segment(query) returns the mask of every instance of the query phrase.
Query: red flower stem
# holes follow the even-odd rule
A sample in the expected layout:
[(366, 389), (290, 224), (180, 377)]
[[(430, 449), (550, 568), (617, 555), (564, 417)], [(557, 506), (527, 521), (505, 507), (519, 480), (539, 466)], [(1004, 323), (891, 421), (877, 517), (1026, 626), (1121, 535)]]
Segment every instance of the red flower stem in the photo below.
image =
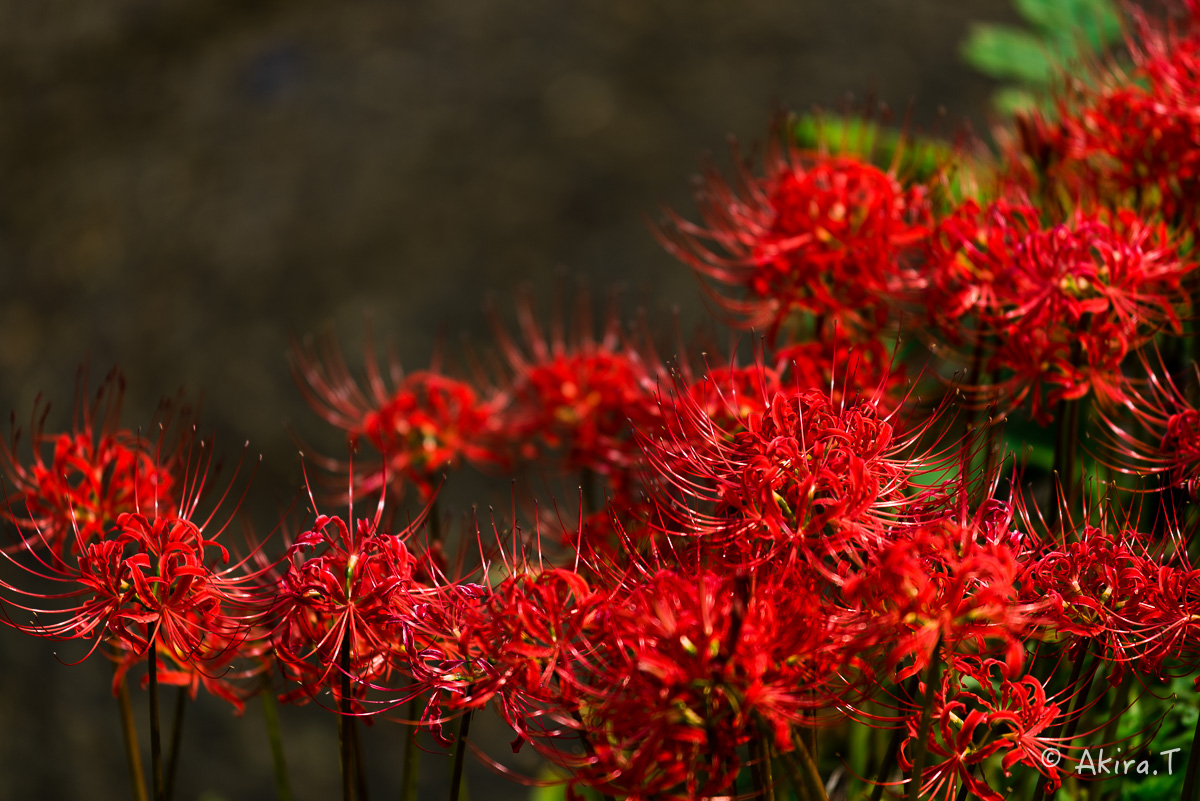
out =
[(262, 692), (264, 721), (268, 736), (272, 759), (277, 801), (292, 801), (292, 795), (287, 770), (274, 694), (268, 685)]
[(165, 795), (166, 801), (171, 801), (173, 794), (181, 743), (184, 717), (187, 704), (188, 692), (186, 687), (180, 686), (177, 692), (174, 712), (170, 750), (167, 761), (165, 784)]
[(406, 718), (412, 728), (407, 734), (402, 761), (402, 801), (416, 801), (417, 779), (417, 745), (416, 741), (417, 729), (414, 722), (417, 718), (418, 710), (418, 697), (414, 696), (407, 704)]
[(337, 717), (341, 776), (343, 801), (354, 801), (354, 753), (350, 693), (351, 689), (350, 674), (350, 645), (348, 631), (343, 640), (339, 661), (341, 670), (339, 708)]
[(449, 801), (459, 801), (462, 786), (465, 754), (473, 710), (468, 709), (461, 718), (452, 771)]
[(165, 790), (163, 782), (161, 732), (159, 722), (159, 699), (157, 669), (156, 635), (151, 637), (148, 650), (149, 703), (151, 751), (151, 767), (155, 801), (165, 801)]
[(134, 801), (148, 801), (140, 750), (131, 705), (129, 692), (126, 680), (123, 675), (118, 684), (117, 694), (119, 713), (131, 782)]
[(912, 764), (912, 771), (907, 794), (910, 801), (917, 801), (920, 795), (921, 784), (927, 753), (927, 743), (932, 721), (932, 710), (937, 687), (940, 683), (940, 649), (941, 643), (940, 638), (934, 646), (926, 673), (926, 685), (921, 716)]

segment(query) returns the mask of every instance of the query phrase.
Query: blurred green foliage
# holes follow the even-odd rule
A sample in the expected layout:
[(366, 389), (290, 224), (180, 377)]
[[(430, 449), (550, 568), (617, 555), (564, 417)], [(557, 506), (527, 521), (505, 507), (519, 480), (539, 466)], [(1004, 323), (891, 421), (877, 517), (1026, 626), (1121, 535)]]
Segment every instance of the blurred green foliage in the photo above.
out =
[(1115, 0), (1013, 0), (1017, 12), (1027, 22), (1027, 27), (990, 23), (974, 23), (962, 47), (962, 55), (969, 64), (985, 74), (1009, 84), (996, 92), (993, 101), (998, 111), (1005, 114), (1035, 107), (1064, 67), (1080, 62), (1089, 54), (1101, 53), (1122, 38), (1122, 19)]

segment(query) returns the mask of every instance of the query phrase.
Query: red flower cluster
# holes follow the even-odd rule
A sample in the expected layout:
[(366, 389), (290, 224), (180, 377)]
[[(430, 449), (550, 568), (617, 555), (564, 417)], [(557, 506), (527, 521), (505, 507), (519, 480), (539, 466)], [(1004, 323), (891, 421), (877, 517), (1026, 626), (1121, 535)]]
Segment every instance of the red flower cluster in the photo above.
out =
[(1163, 224), (1147, 224), (1130, 210), (1110, 213), (1076, 211), (1067, 223), (1043, 228), (1036, 208), (999, 201), (983, 209), (968, 201), (940, 224), (927, 301), (928, 318), (950, 342), (967, 342), (983, 359), (983, 370), (998, 377), (988, 384), (1002, 392), (1009, 408), (1030, 400), (1033, 416), (1045, 424), (1056, 401), (1077, 399), (1091, 392), (1106, 400), (1121, 396), (1124, 359), (1162, 330), (1182, 331), (1177, 308), (1188, 301), (1181, 282), (1196, 266), (1179, 258)]

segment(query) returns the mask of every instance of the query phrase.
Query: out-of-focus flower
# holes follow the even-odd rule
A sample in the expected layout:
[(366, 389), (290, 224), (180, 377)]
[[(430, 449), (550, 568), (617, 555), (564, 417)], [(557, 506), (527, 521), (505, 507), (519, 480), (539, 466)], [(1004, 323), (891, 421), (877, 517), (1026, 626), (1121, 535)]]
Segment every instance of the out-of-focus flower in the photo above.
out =
[(519, 304), (518, 315), (524, 342), (519, 345), (502, 326), (496, 325), (496, 340), (510, 370), (507, 393), (512, 398), (501, 423), (511, 450), (521, 459), (548, 461), (569, 472), (586, 470), (605, 477), (615, 492), (627, 490), (630, 470), (639, 455), (633, 431), (657, 430), (660, 417), (656, 390), (667, 374), (649, 347), (638, 348), (624, 332), (615, 312), (606, 316), (601, 337), (595, 337), (587, 298), (580, 299), (568, 334), (557, 318), (548, 336), (537, 320), (528, 299)]
[(172, 472), (183, 444), (159, 439), (156, 447), (138, 433), (120, 427), (120, 411), (125, 379), (115, 370), (105, 380), (93, 399), (88, 398), (87, 380), (82, 374), (77, 383), (73, 430), (52, 435), (44, 430), (49, 405), (35, 408), (30, 434), (31, 458), (28, 462), (19, 457), (19, 432), (9, 442), (0, 442), (0, 461), (10, 485), (3, 512), (23, 533), (23, 547), (48, 550), (65, 557), (69, 553), (78, 554), (81, 547), (100, 538), (121, 514), (132, 512), (140, 505), (158, 504), (169, 508), (172, 503)]
[(737, 171), (731, 181), (710, 167), (696, 196), (702, 222), (694, 223), (672, 214), (659, 236), (668, 249), (708, 281), (713, 298), (739, 328), (768, 328), (774, 338), (797, 311), (813, 315), (819, 323), (815, 333), (822, 337), (833, 323), (855, 337), (874, 334), (887, 319), (893, 295), (920, 282), (921, 249), (934, 221), (928, 188), (921, 185), (905, 185), (894, 172), (882, 170), (854, 156), (802, 151), (794, 143), (787, 123), (772, 132), (760, 176), (735, 152)]
[[(465, 459), (478, 467), (499, 466), (504, 459), (500, 444), (503, 427), (500, 414), (508, 399), (494, 392), (482, 396), (471, 383), (443, 375), (435, 369), (405, 374), (396, 362), (390, 365), (390, 379), (385, 379), (372, 347), (367, 346), (365, 388), (352, 376), (337, 346), (327, 338), (318, 345), (298, 346), (293, 351), (294, 372), (305, 399), (324, 420), (346, 433), (352, 446), (365, 441), (380, 455), (377, 463), (357, 458), (356, 488), (362, 493), (382, 489), (388, 479), (401, 489), (409, 483), (417, 487), (423, 501), (430, 499), (441, 476)], [(349, 467), (337, 459), (319, 459), (317, 463), (341, 476)]]

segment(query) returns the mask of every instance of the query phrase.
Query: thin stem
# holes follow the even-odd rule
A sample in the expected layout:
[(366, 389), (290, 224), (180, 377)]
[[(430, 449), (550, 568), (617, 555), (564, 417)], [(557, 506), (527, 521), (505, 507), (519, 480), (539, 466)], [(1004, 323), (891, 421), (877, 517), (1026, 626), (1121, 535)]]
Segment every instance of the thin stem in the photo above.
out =
[[(1067, 686), (1068, 690), (1077, 686), (1083, 669), (1083, 664), (1088, 654), (1089, 638), (1084, 638), (1077, 643), (1078, 652), (1072, 667), (1072, 671)], [(1042, 801), (1046, 794), (1047, 782), (1039, 780), (1032, 801)], [(1051, 739), (1057, 739), (1066, 724), (1060, 726)], [(1080, 709), (1078, 695), (1076, 701), (1072, 706), (1076, 709)]]
[(581, 499), (583, 507), (584, 515), (590, 515), (597, 511), (598, 506), (597, 493), (597, 477), (595, 472), (589, 468), (582, 468), (580, 476), (580, 483)]
[(342, 644), (339, 662), (341, 670), (340, 684), (341, 696), (339, 701), (338, 732), (343, 801), (354, 801), (354, 764), (353, 722), (350, 695), (351, 690), (350, 673), (350, 645), (348, 631)]
[(126, 678), (123, 675), (117, 685), (117, 696), (119, 713), (134, 801), (148, 801), (141, 756)]
[(402, 770), (402, 801), (416, 801), (417, 781), (417, 746), (416, 739), (418, 730), (415, 724), (417, 717), (418, 697), (414, 696), (407, 705), (406, 717), (412, 726), (412, 730), (408, 732), (403, 753)]
[(827, 793), (803, 737), (793, 733), (792, 740), (794, 747), (794, 753), (784, 753), (780, 755), (789, 779), (801, 801), (828, 801)]
[(763, 772), (762, 735), (750, 739), (749, 747), (750, 755), (749, 763), (751, 768), (752, 781), (754, 789), (753, 797), (755, 801), (772, 801), (767, 793), (765, 778)]
[(168, 801), (172, 800), (182, 736), (183, 723), (188, 697), (188, 689), (182, 685), (177, 691), (172, 730), (170, 751), (168, 756), (165, 783), (165, 796)]
[(1200, 779), (1200, 718), (1198, 720), (1191, 747), (1182, 791), (1180, 797), (1181, 801), (1191, 801), (1200, 795), (1200, 787), (1198, 783)]
[(369, 801), (369, 796), (365, 768), (365, 761), (363, 757), (362, 730), (358, 728), (356, 718), (351, 717), (348, 722), (354, 751), (355, 774), (359, 801)]
[[(1079, 424), (1082, 406), (1087, 402), (1086, 397), (1071, 400), (1065, 399), (1060, 400), (1056, 417), (1060, 424), (1053, 462), (1054, 472), (1062, 489), (1063, 503), (1068, 511), (1074, 510), (1077, 499), (1077, 485), (1075, 480), (1076, 454), (1079, 449)], [(1052, 526), (1059, 522), (1060, 512), (1058, 500), (1056, 496), (1054, 476), (1052, 477), (1047, 515), (1047, 521)], [(1077, 367), (1082, 358), (1079, 343), (1075, 342), (1071, 356), (1071, 363), (1073, 368)], [(1078, 486), (1082, 488), (1082, 480)]]
[(460, 720), (460, 727), (454, 755), (449, 801), (459, 801), (462, 784), (466, 746), (473, 710), (468, 708)]
[(156, 801), (165, 801), (165, 790), (163, 782), (161, 733), (159, 722), (159, 699), (157, 669), (156, 637), (152, 637), (148, 649), (149, 694), (152, 782)]
[[(579, 730), (581, 743), (585, 751), (589, 758), (595, 758), (595, 751), (586, 732), (582, 717), (578, 710), (572, 710), (572, 716), (579, 725)], [(614, 801), (613, 797), (609, 794), (605, 793), (601, 796), (606, 801)]]
[[(885, 784), (892, 769), (897, 763), (900, 745), (905, 731), (904, 727), (898, 727), (893, 730), (883, 759), (877, 771), (875, 784), (871, 797), (871, 801), (881, 801), (884, 790)], [(909, 696), (915, 695), (919, 688), (919, 676), (913, 675), (909, 681), (907, 691)]]
[(912, 766), (911, 776), (907, 794), (910, 801), (917, 801), (920, 794), (921, 782), (927, 754), (927, 742), (932, 720), (932, 709), (936, 693), (936, 688), (940, 681), (940, 650), (941, 642), (935, 643), (926, 675), (926, 686)]
[(760, 731), (757, 737), (750, 737), (750, 751), (751, 759), (754, 759), (754, 775), (757, 797), (763, 801), (775, 801), (775, 779), (770, 768), (770, 737)]
[(270, 745), (274, 774), (277, 801), (292, 801), (292, 795), (287, 770), (274, 694), (268, 685), (262, 692), (264, 719)]

